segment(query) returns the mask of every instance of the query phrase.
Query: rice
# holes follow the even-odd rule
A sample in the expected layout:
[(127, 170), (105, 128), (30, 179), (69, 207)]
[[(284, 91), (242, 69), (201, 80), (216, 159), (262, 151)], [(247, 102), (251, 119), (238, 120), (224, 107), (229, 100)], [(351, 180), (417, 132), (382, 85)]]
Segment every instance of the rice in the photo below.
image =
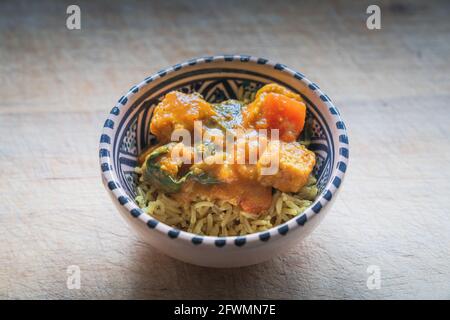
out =
[[(135, 200), (139, 207), (145, 212), (159, 221), (178, 229), (201, 235), (220, 236), (237, 236), (264, 231), (287, 221), (298, 215), (311, 205), (317, 194), (316, 179), (310, 176), (307, 184), (297, 193), (285, 193), (277, 190), (273, 193), (271, 207), (257, 215), (241, 210), (240, 207), (223, 200), (197, 199), (188, 204), (182, 204), (171, 198), (170, 194), (165, 194), (143, 180), (140, 175), (137, 188)], [(136, 168), (136, 173), (141, 174), (141, 168)]]

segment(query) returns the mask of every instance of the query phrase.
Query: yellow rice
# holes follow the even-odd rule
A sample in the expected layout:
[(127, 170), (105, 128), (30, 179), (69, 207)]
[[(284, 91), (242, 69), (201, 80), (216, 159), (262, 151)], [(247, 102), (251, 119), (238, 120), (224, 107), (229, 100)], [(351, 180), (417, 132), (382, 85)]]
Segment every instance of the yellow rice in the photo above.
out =
[(170, 194), (166, 194), (157, 190), (151, 185), (143, 180), (140, 167), (135, 169), (139, 176), (139, 182), (136, 190), (137, 194), (135, 199), (140, 208), (145, 212), (159, 221), (178, 229), (201, 235), (220, 236), (231, 236), (244, 235), (267, 230), (289, 220), (309, 207), (317, 194), (316, 180), (311, 176), (306, 186), (297, 193), (284, 193), (277, 190), (273, 195), (272, 203), (269, 209), (257, 215), (243, 211), (237, 206), (233, 205), (227, 201), (199, 198), (188, 204), (182, 204), (171, 198)]

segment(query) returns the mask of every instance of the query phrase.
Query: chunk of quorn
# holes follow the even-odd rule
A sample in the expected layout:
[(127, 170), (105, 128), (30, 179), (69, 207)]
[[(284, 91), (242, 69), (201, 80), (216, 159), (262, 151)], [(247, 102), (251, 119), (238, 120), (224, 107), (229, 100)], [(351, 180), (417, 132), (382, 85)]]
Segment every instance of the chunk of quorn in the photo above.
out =
[(185, 129), (193, 133), (194, 125), (194, 121), (207, 119), (216, 114), (211, 104), (204, 100), (202, 96), (198, 94), (187, 94), (177, 91), (173, 91), (168, 93), (160, 103), (155, 108), (150, 125), (150, 130), (157, 138), (159, 142), (167, 142), (171, 140), (171, 135), (175, 129)]
[[(271, 186), (285, 192), (298, 192), (307, 183), (308, 178), (314, 167), (316, 162), (314, 152), (309, 150), (298, 142), (285, 142), (276, 140), (270, 142), (264, 152), (259, 159), (257, 165), (258, 181), (265, 186)], [(273, 167), (276, 170), (268, 170)], [(276, 159), (278, 155), (278, 164)]]

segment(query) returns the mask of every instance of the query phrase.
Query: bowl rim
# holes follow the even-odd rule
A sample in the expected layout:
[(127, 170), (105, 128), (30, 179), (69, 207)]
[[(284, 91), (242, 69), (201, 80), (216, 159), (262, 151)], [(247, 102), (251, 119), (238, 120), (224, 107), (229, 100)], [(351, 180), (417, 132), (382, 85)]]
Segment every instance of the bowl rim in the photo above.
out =
[[(234, 54), (230, 55), (223, 55), (205, 56), (187, 60), (157, 72), (131, 88), (125, 95), (121, 97), (108, 115), (102, 130), (99, 147), (99, 161), (103, 184), (118, 206), (124, 207), (132, 217), (146, 224), (149, 232), (158, 232), (168, 237), (168, 241), (181, 241), (190, 242), (193, 246), (204, 245), (219, 248), (229, 245), (236, 247), (247, 247), (251, 245), (257, 246), (287, 235), (292, 230), (302, 227), (313, 219), (334, 197), (342, 183), (348, 165), (349, 151), (348, 137), (346, 127), (338, 110), (327, 95), (322, 92), (318, 85), (310, 81), (301, 73), (293, 70), (285, 65), (263, 58), (247, 55)], [(288, 74), (304, 84), (312, 94), (316, 95), (328, 108), (329, 116), (334, 120), (337, 131), (332, 131), (331, 135), (337, 143), (334, 151), (336, 160), (332, 165), (331, 175), (323, 190), (309, 207), (302, 213), (281, 224), (264, 231), (238, 236), (214, 236), (200, 235), (174, 228), (152, 217), (139, 208), (135, 201), (129, 197), (118, 181), (116, 170), (112, 165), (113, 161), (112, 150), (114, 143), (111, 133), (119, 129), (114, 127), (114, 123), (120, 114), (121, 109), (130, 107), (127, 103), (140, 89), (153, 81), (189, 66), (213, 62), (250, 63), (271, 66), (277, 71), (283, 72)], [(326, 121), (329, 126), (334, 124), (330, 123)]]

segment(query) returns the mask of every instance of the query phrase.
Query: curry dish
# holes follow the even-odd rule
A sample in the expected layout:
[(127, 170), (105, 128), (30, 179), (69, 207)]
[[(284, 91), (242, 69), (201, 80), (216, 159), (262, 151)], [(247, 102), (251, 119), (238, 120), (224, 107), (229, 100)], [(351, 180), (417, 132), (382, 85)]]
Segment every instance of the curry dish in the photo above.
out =
[(168, 92), (154, 110), (149, 130), (156, 137), (157, 143), (151, 146), (138, 157), (139, 167), (135, 169), (139, 176), (136, 201), (145, 211), (159, 220), (177, 228), (199, 234), (220, 236), (241, 235), (265, 230), (288, 220), (302, 212), (311, 204), (317, 194), (317, 190), (312, 172), (316, 161), (314, 152), (308, 150), (311, 125), (306, 116), (306, 106), (301, 96), (277, 84), (267, 84), (256, 92), (252, 101), (229, 100), (214, 104), (208, 102), (198, 93), (187, 94), (177, 91)]

